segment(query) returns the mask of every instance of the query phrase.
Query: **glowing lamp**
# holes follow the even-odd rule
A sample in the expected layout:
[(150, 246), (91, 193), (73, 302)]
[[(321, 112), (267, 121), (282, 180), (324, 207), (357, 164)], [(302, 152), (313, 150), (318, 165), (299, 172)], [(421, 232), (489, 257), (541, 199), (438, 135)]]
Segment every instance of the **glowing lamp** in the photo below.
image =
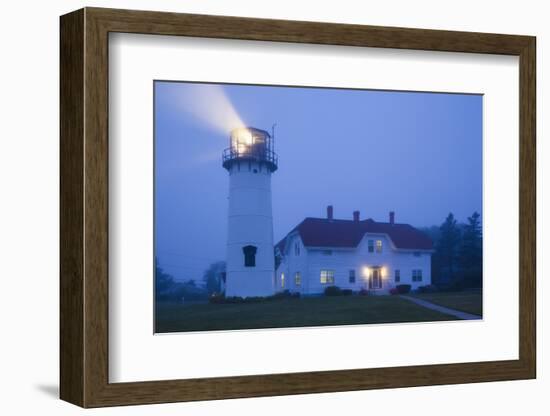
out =
[(364, 267), (363, 268), (363, 275), (368, 278), (369, 277), (370, 277), (371, 272), (371, 268), (367, 266), (366, 266)]
[(230, 134), (230, 147), (224, 150), (223, 155), (223, 165), (229, 172), (236, 166), (240, 166), (240, 162), (252, 162), (259, 163), (258, 172), (263, 168), (273, 172), (277, 169), (277, 156), (274, 151), (274, 138), (267, 131), (252, 127), (239, 127), (232, 130)]

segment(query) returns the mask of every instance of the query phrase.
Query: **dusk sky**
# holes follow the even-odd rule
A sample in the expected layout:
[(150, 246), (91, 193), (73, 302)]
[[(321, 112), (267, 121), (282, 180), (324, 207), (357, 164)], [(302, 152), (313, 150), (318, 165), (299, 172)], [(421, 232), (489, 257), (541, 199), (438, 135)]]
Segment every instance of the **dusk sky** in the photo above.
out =
[(275, 150), (279, 157), (279, 168), (272, 176), (273, 215), (275, 243), (306, 217), (325, 217), (327, 205), (333, 204), (335, 219), (351, 219), (353, 210), (360, 210), (362, 219), (388, 222), (388, 211), (395, 211), (396, 222), (420, 226), (440, 225), (450, 211), (462, 223), (475, 211), (482, 212), (482, 95), (475, 95), (286, 87), (157, 82), (155, 86), (155, 217), (156, 255), (165, 270), (179, 280), (195, 279), (199, 283), (205, 270), (211, 262), (225, 259), (228, 203), (228, 172), (222, 167), (221, 152), (229, 146), (229, 130), (242, 124), (270, 131), (275, 122)]

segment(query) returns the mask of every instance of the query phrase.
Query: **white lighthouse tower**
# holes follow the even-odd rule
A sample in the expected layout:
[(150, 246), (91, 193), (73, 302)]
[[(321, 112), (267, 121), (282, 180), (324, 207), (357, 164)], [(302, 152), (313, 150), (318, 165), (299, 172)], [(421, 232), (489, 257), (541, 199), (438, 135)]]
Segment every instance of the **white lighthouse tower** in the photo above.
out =
[(271, 174), (277, 170), (277, 156), (274, 152), (273, 137), (266, 131), (250, 127), (234, 129), (230, 135), (230, 147), (223, 152), (223, 166), (229, 173), (229, 202), (227, 256), (225, 292), (227, 296), (239, 296), (243, 297), (272, 295), (275, 289), (274, 280), (274, 257), (271, 182)]

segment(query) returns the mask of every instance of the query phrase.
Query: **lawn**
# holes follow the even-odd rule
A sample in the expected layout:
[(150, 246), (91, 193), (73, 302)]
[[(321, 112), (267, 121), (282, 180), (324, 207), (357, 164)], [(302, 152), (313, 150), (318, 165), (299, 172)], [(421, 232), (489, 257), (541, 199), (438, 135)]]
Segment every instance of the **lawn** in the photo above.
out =
[(363, 324), (457, 320), (454, 317), (430, 310), (395, 296), (349, 296), (323, 297), (290, 298), (266, 301), (257, 303), (233, 304), (190, 304), (156, 303), (156, 333), (173, 332), (245, 329)]
[(470, 291), (452, 292), (444, 292), (424, 294), (413, 294), (411, 295), (438, 305), (477, 315), (482, 316), (482, 294), (481, 290), (468, 290)]

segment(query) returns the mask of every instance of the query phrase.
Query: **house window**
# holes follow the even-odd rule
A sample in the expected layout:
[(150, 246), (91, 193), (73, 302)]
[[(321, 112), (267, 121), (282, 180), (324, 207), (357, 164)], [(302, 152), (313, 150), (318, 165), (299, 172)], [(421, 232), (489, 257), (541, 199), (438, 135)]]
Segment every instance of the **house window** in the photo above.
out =
[(399, 283), (401, 281), (400, 278), (400, 270), (398, 269), (397, 268), (394, 272), (394, 279), (396, 283)]
[(421, 282), (422, 280), (422, 270), (418, 269), (414, 269), (412, 272), (412, 281), (415, 282)]
[(322, 253), (324, 255), (332, 255), (332, 250), (323, 250)]
[(285, 284), (285, 277), (284, 273), (281, 273), (281, 278), (280, 280), (281, 284), (281, 288), (284, 288)]
[(356, 278), (355, 274), (355, 270), (354, 269), (350, 269), (352, 270), (349, 270), (349, 283), (355, 283)]
[(295, 281), (295, 286), (301, 286), (301, 274), (300, 272), (296, 272), (295, 275), (294, 279)]
[(299, 256), (300, 254), (300, 247), (299, 243), (296, 242), (294, 246), (295, 256)]
[(412, 254), (416, 257), (420, 257), (421, 255), (421, 253), (419, 252), (415, 252)]
[(376, 252), (378, 253), (382, 253), (382, 240), (376, 240)]
[(373, 253), (374, 251), (374, 240), (368, 240), (368, 251), (369, 253)]
[(257, 247), (250, 245), (243, 247), (244, 261), (245, 268), (246, 267), (255, 267), (255, 260), (257, 249)]
[(321, 270), (320, 275), (320, 283), (323, 284), (334, 284), (334, 270)]

